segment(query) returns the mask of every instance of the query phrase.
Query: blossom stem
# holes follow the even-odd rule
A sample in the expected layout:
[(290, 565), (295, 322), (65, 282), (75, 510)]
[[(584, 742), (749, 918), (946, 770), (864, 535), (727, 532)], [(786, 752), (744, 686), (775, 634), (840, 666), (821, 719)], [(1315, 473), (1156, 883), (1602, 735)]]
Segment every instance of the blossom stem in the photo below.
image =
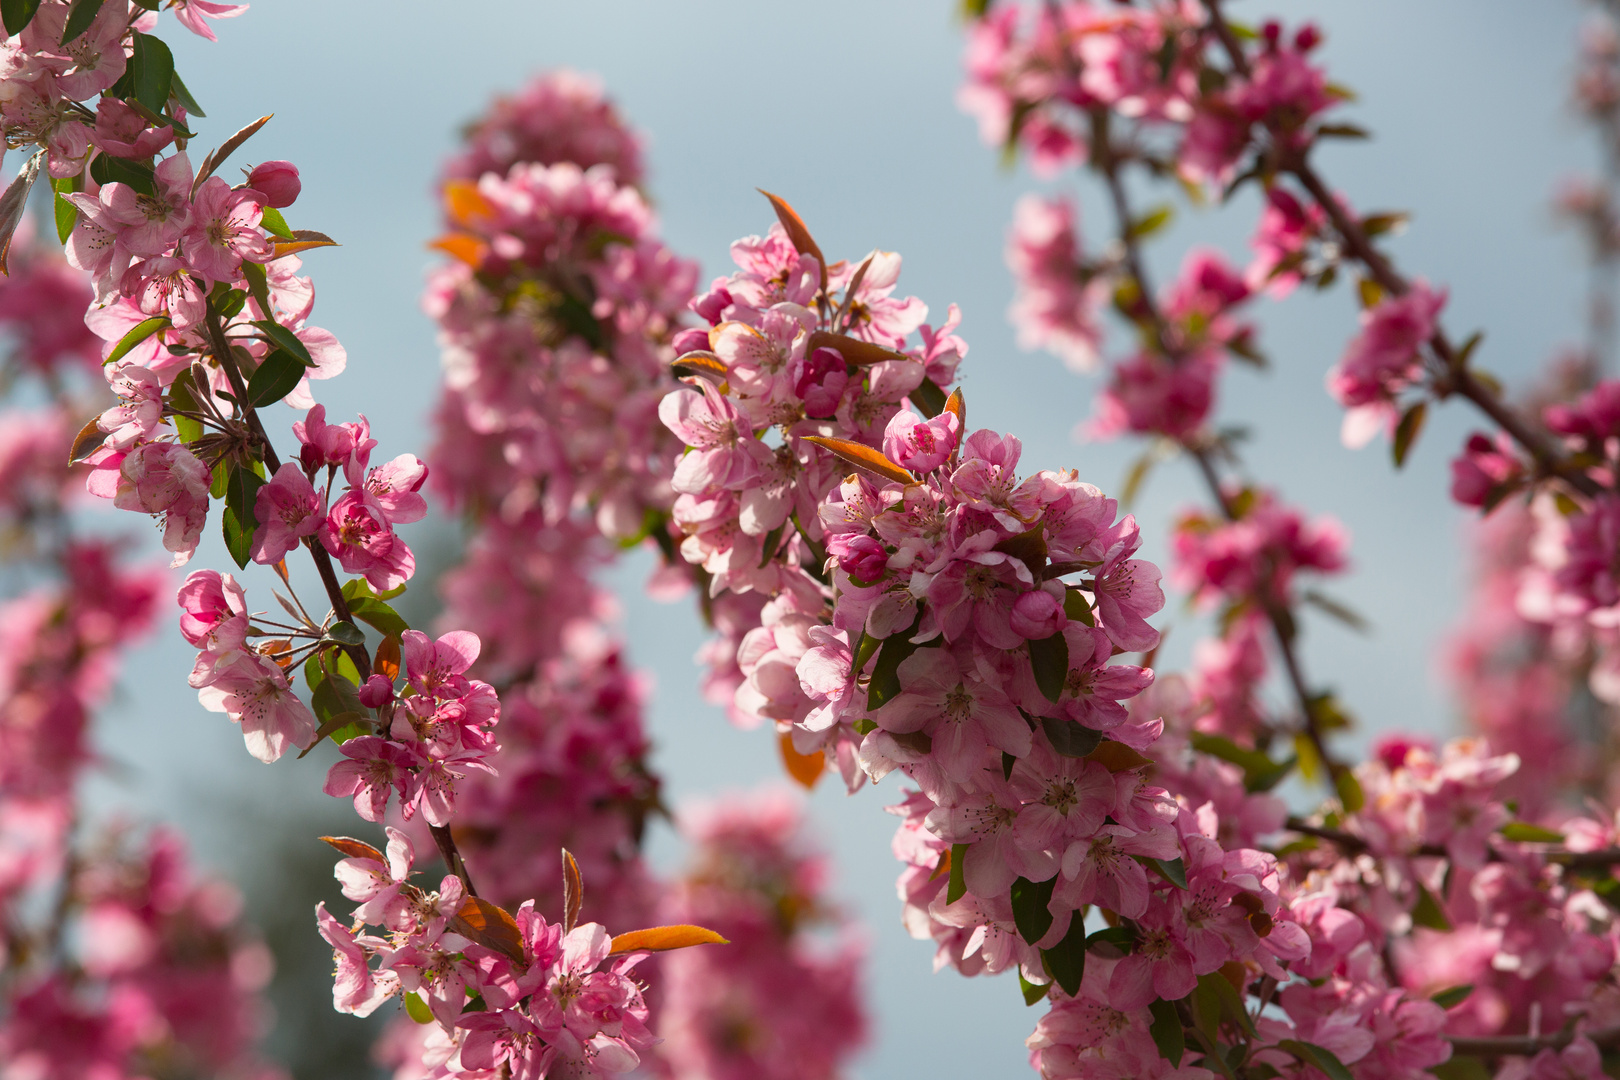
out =
[[(1447, 1037), (1451, 1044), (1454, 1054), (1481, 1057), (1532, 1056), (1543, 1050), (1561, 1050), (1573, 1042), (1578, 1033), (1571, 1029), (1540, 1036)], [(1613, 1049), (1620, 1046), (1620, 1025), (1579, 1034), (1601, 1049)]]
[[(1620, 865), (1620, 848), (1612, 847), (1589, 851), (1550, 850), (1542, 853), (1549, 862), (1575, 870), (1604, 870)], [(1368, 842), (1357, 835), (1340, 830), (1311, 824), (1298, 817), (1290, 816), (1285, 821), (1286, 830), (1322, 839), (1349, 853), (1360, 853), (1369, 850)], [(1449, 858), (1448, 850), (1443, 845), (1425, 844), (1405, 854), (1409, 856)], [(1493, 849), (1487, 848), (1485, 859), (1490, 862), (1502, 862), (1502, 856)]]
[[(213, 353), (225, 372), (250, 430), (260, 442), (266, 467), (272, 474), (280, 470), (280, 460), (248, 395), (246, 383), (225, 335), (221, 319), (211, 300), (207, 304), (205, 321)], [(311, 555), (336, 618), (354, 627), (355, 623), (329, 554), (316, 537), (305, 537), (304, 545)], [(462, 856), (447, 826), (430, 826), (430, 831), (447, 868), (460, 879), (469, 895), (477, 895)], [(370, 657), (362, 646), (342, 645), (344, 652), (351, 658), (362, 683), (371, 675)]]

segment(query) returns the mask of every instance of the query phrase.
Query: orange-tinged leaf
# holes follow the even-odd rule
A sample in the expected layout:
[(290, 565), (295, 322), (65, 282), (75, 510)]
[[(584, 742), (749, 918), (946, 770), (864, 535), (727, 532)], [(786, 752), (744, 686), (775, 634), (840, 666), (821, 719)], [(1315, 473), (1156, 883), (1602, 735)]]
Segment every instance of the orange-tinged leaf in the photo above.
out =
[(725, 383), (729, 377), (729, 368), (714, 353), (700, 350), (684, 354), (672, 362), (671, 367), (674, 374), (700, 376), (717, 383)]
[(373, 666), (374, 670), (391, 681), (396, 680), (399, 674), (401, 659), (401, 642), (397, 636), (387, 636), (380, 642), (376, 651)]
[(946, 402), (944, 409), (957, 417), (959, 424), (958, 430), (961, 438), (965, 438), (967, 431), (966, 423), (965, 400), (960, 387), (953, 390)]
[(826, 761), (825, 755), (818, 751), (811, 754), (801, 754), (794, 747), (791, 734), (784, 732), (779, 737), (779, 747), (784, 765), (789, 775), (807, 790), (813, 789), (825, 767)]
[(323, 836), (319, 838), (347, 857), (369, 859), (386, 864), (387, 860), (383, 853), (370, 845), (358, 840), (346, 837)]
[(839, 438), (818, 436), (805, 436), (806, 440), (828, 450), (847, 462), (883, 478), (905, 484), (915, 484), (917, 480), (909, 471), (894, 463), (879, 451), (863, 444)]
[(312, 230), (293, 230), (294, 240), (279, 240), (275, 243), (272, 261), (288, 255), (319, 248), (340, 245), (325, 234)]
[(947, 848), (942, 850), (937, 864), (929, 879), (931, 881), (950, 873), (951, 869), (951, 850)]
[(480, 945), (503, 954), (519, 964), (525, 962), (521, 933), (513, 917), (503, 909), (479, 897), (467, 895), (458, 913), (447, 922), (448, 929)]
[(1119, 772), (1152, 764), (1153, 760), (1120, 742), (1105, 739), (1087, 758), (1102, 764), (1112, 772)]
[(815, 257), (820, 267), (820, 286), (824, 292), (827, 285), (828, 268), (825, 258), (803, 221), (792, 207), (786, 201), (775, 195), (762, 189), (757, 189), (770, 201), (791, 242), (800, 254), (808, 254)]
[(576, 925), (583, 901), (583, 881), (577, 862), (568, 849), (562, 849), (564, 910), (563, 927), (565, 933), (570, 932)]
[(102, 446), (109, 434), (98, 427), (99, 416), (88, 421), (76, 436), (71, 444), (69, 462), (71, 464), (82, 461)]
[(807, 354), (818, 348), (825, 347), (837, 349), (847, 362), (861, 366), (896, 360), (916, 363), (915, 358), (894, 350), (850, 336), (823, 331), (815, 331), (810, 334), (807, 343)]
[(225, 159), (268, 122), (272, 118), (273, 114), (257, 119), (236, 132), (217, 148), (206, 155), (194, 178), (190, 198), (195, 199), (196, 193), (203, 183), (223, 163)]
[(730, 942), (714, 931), (699, 926), (683, 924), (657, 927), (629, 932), (615, 936), (611, 941), (612, 953), (616, 954), (644, 951), (652, 952), (672, 950), (705, 944), (729, 944)]
[(445, 210), (450, 220), (458, 226), (465, 227), (479, 221), (491, 218), (496, 209), (479, 191), (476, 181), (461, 179), (447, 181), (443, 190)]
[(450, 233), (431, 241), (427, 246), (444, 252), (475, 269), (481, 266), (487, 252), (487, 244), (470, 235), (462, 233)]

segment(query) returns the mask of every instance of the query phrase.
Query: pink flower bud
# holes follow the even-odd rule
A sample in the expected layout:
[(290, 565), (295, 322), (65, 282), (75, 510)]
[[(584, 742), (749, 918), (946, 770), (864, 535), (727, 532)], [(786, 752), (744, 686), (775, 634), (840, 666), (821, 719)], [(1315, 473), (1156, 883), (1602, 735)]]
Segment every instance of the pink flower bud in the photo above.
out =
[(1013, 604), (1010, 619), (1011, 629), (1023, 638), (1034, 640), (1047, 638), (1063, 629), (1067, 621), (1061, 600), (1050, 592), (1043, 590), (1036, 590), (1020, 595)]
[(854, 578), (863, 582), (875, 582), (883, 576), (887, 567), (888, 553), (880, 541), (870, 536), (857, 536), (848, 543), (846, 552), (838, 558), (840, 567)]
[(707, 330), (699, 328), (688, 328), (677, 332), (672, 342), (675, 354), (679, 356), (689, 352), (708, 349), (709, 343)]
[(261, 193), (270, 207), (280, 208), (291, 205), (301, 192), (301, 183), (297, 167), (293, 163), (283, 160), (262, 162), (252, 170), (248, 177), (249, 186)]
[(805, 361), (795, 385), (795, 393), (803, 400), (806, 415), (813, 418), (827, 418), (833, 416), (848, 381), (845, 359), (835, 349), (817, 348)]
[(379, 674), (372, 674), (358, 692), (358, 697), (361, 703), (368, 708), (377, 709), (393, 698), (393, 686), (391, 682), (386, 676)]

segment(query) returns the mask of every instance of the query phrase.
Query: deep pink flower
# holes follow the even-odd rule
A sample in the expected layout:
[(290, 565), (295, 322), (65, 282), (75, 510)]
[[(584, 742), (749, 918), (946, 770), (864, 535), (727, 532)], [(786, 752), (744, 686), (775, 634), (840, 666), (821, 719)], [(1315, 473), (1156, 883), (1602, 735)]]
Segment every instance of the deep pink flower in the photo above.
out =
[(232, 576), (211, 570), (198, 570), (189, 575), (178, 591), (177, 600), (182, 610), (179, 622), (181, 633), (189, 643), (208, 651), (224, 653), (238, 648), (244, 643), (248, 624), (244, 591)]
[(275, 208), (284, 208), (293, 204), (302, 190), (298, 169), (292, 162), (281, 160), (265, 161), (254, 167), (249, 174), (247, 180), (249, 186), (264, 195), (266, 204)]
[(329, 553), (338, 558), (346, 572), (363, 575), (374, 590), (383, 593), (406, 583), (415, 571), (414, 556), (404, 541), (397, 537), (381, 511), (360, 492), (351, 490), (334, 503), (318, 529), (321, 541)]
[(255, 515), (259, 524), (255, 534), (252, 556), (254, 561), (268, 565), (278, 562), (297, 546), (301, 538), (315, 534), (323, 522), (322, 499), (296, 462), (284, 462), (269, 482), (259, 489), (255, 502)]
[(350, 738), (341, 745), (340, 751), (348, 760), (336, 762), (329, 771), (323, 789), (327, 795), (340, 798), (352, 797), (356, 814), (368, 821), (381, 822), (392, 792), (397, 792), (402, 805), (410, 802), (417, 757), (408, 747), (380, 737), (364, 735)]
[(942, 467), (955, 452), (960, 431), (960, 422), (953, 412), (946, 410), (931, 419), (924, 419), (907, 409), (902, 409), (888, 422), (883, 439), (884, 454), (892, 461), (918, 475)]

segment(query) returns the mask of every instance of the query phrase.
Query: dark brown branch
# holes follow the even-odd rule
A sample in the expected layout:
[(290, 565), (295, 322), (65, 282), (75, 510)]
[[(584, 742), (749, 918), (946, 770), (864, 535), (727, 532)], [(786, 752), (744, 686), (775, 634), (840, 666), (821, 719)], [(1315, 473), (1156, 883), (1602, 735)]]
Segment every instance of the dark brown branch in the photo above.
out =
[[(280, 469), (280, 460), (248, 395), (247, 386), (224, 331), (222, 320), (210, 300), (207, 307), (206, 325), (212, 350), (225, 373), (250, 430), (259, 441), (267, 469), (273, 474)], [(303, 541), (314, 562), (336, 619), (354, 626), (354, 620), (329, 554), (316, 537), (310, 536)], [(430, 826), (430, 831), (447, 868), (461, 879), (469, 895), (478, 895), (448, 826)], [(340, 646), (353, 662), (362, 683), (371, 675), (370, 657), (363, 646), (345, 644)]]
[[(1507, 1056), (1532, 1056), (1546, 1049), (1561, 1050), (1574, 1041), (1578, 1034), (1571, 1030), (1563, 1030), (1546, 1035), (1534, 1036), (1448, 1037), (1455, 1054), (1491, 1058)], [(1620, 1047), (1620, 1025), (1581, 1033), (1600, 1049), (1610, 1050)]]
[[(1585, 852), (1551, 849), (1540, 852), (1548, 862), (1576, 871), (1593, 871), (1611, 869), (1620, 865), (1620, 848), (1612, 847)], [(1360, 853), (1368, 850), (1369, 845), (1363, 838), (1344, 831), (1311, 824), (1297, 817), (1290, 816), (1285, 822), (1285, 828), (1290, 831), (1322, 839), (1349, 853)], [(1449, 857), (1447, 849), (1442, 845), (1424, 844), (1404, 854), (1410, 857)], [(1501, 855), (1493, 849), (1487, 848), (1486, 859), (1493, 862), (1503, 861)]]

